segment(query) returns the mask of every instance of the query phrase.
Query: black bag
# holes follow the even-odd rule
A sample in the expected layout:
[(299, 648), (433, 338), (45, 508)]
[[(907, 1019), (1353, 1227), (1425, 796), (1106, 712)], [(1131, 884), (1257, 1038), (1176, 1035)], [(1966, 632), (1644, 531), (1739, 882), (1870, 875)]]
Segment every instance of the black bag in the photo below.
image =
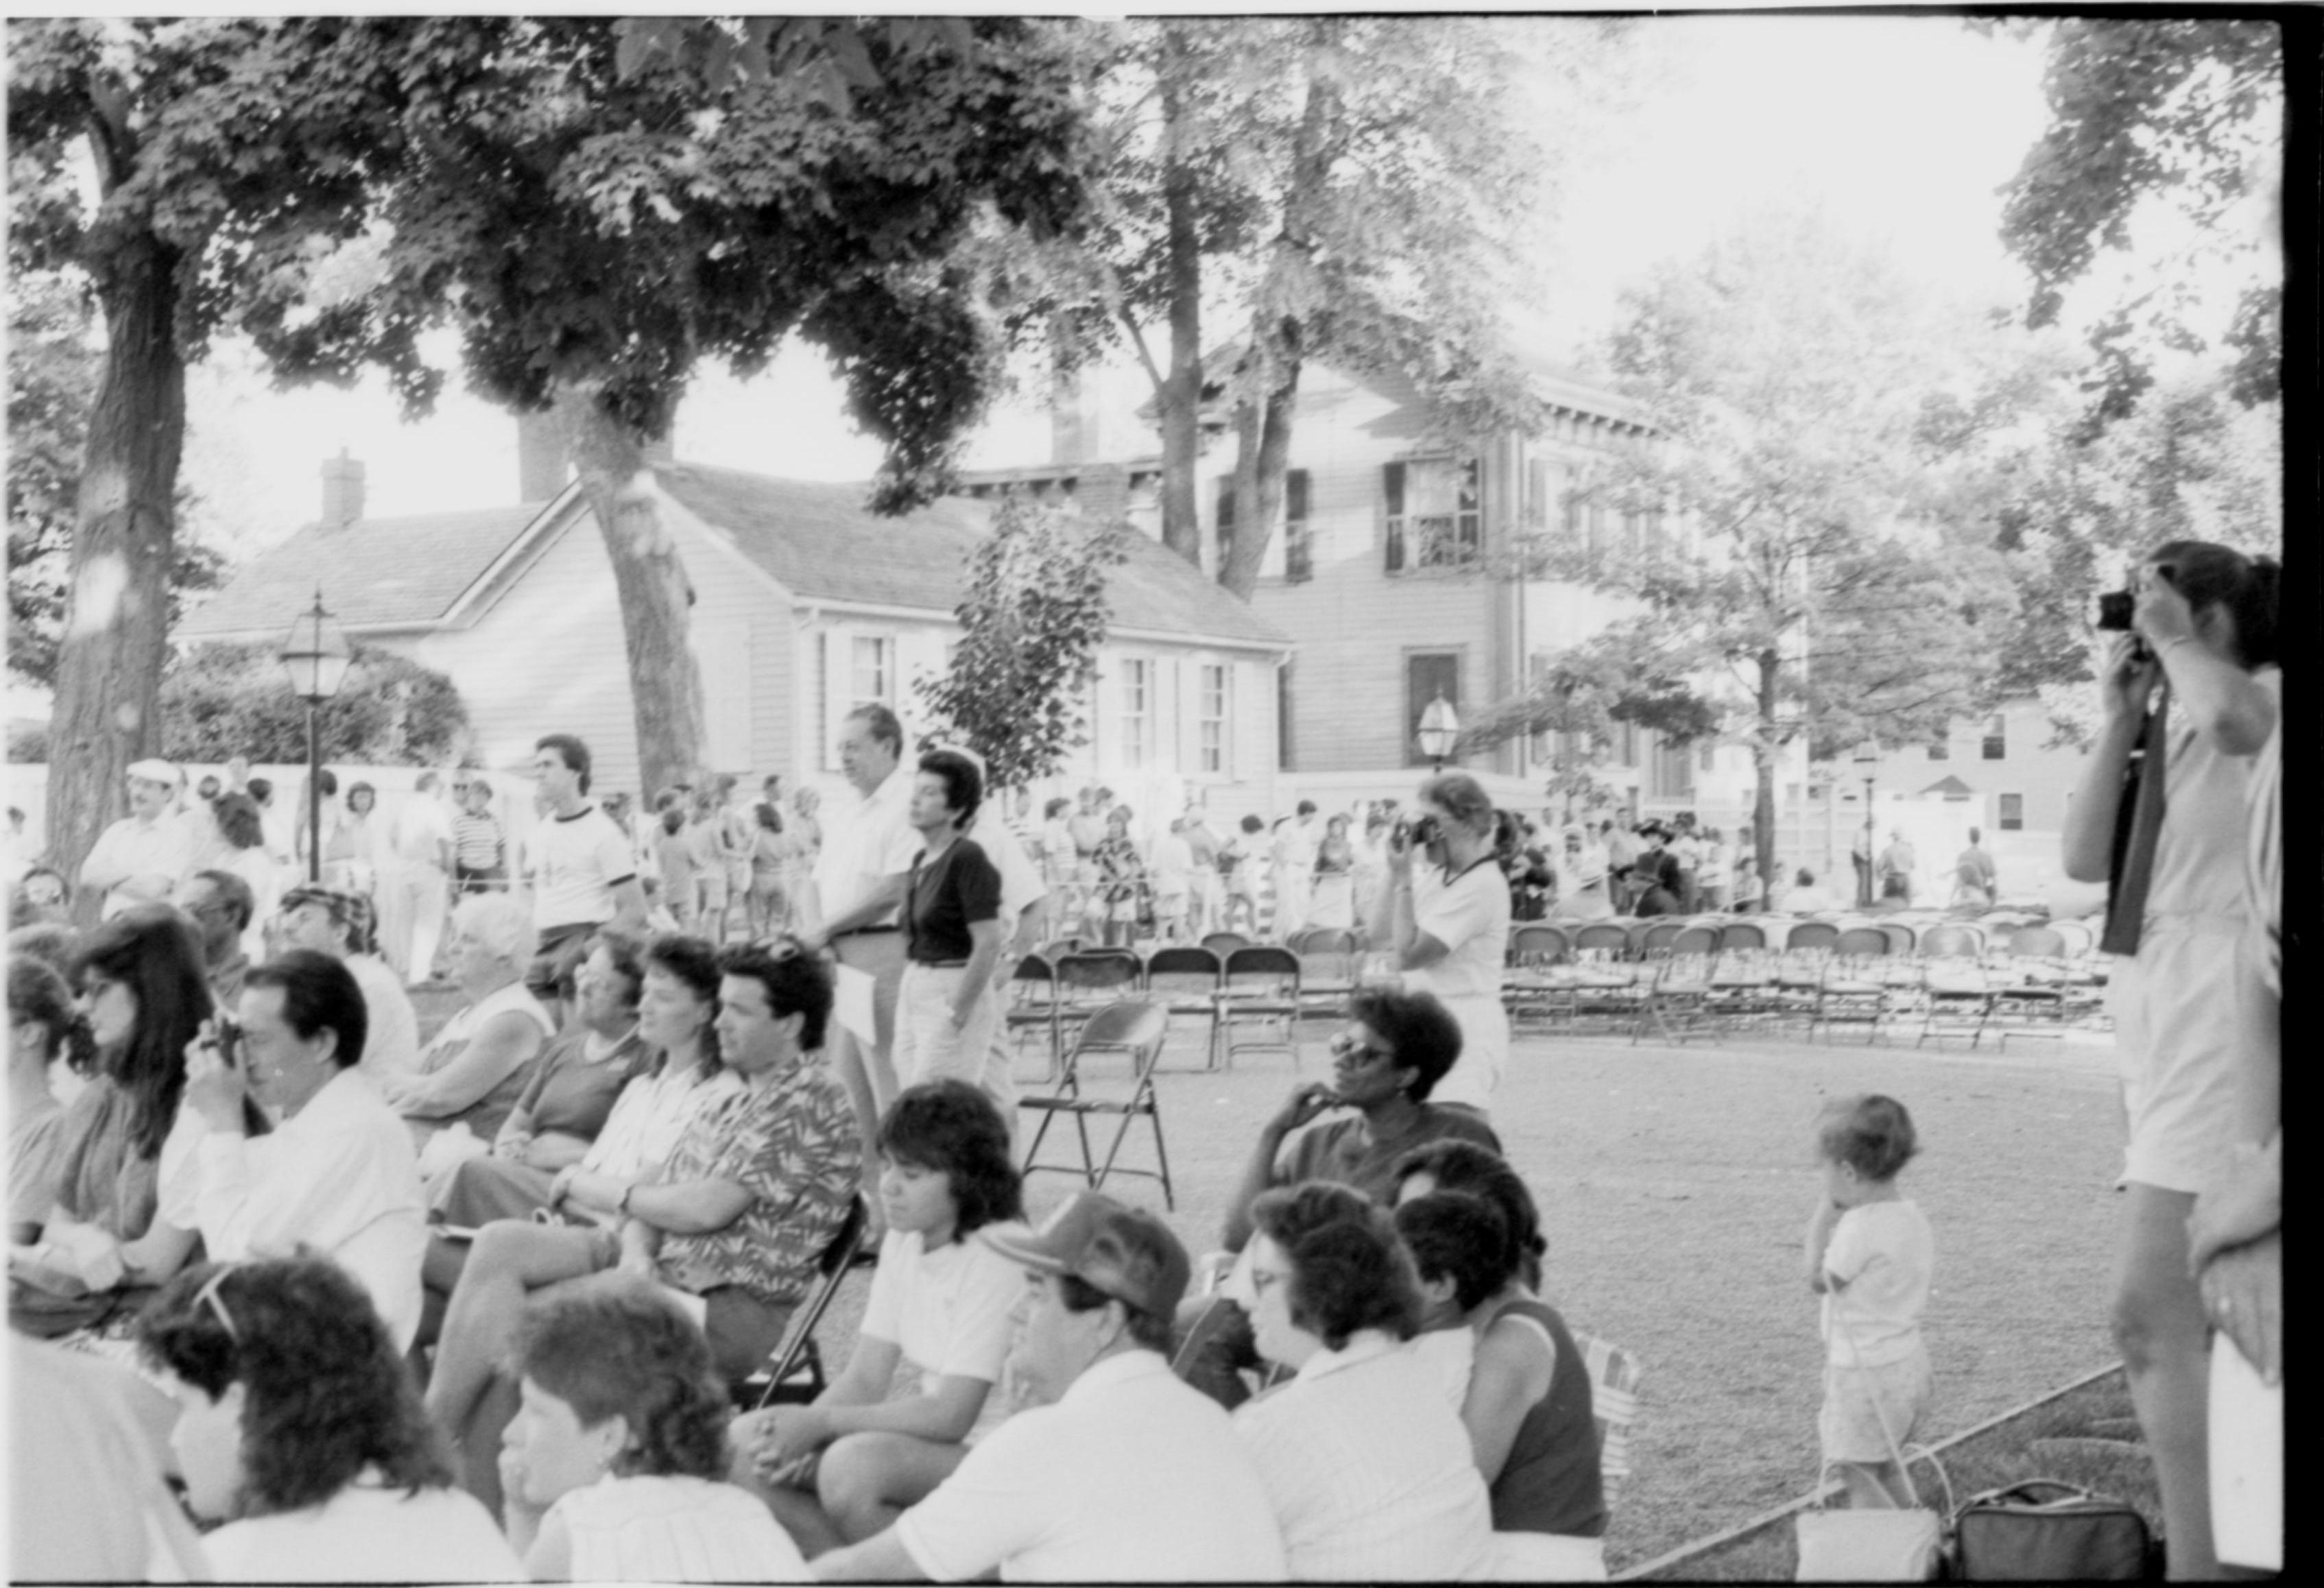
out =
[(2154, 1549), (2145, 1520), (2132, 1506), (2064, 1482), (2037, 1479), (1978, 1494), (1962, 1503), (1953, 1516), (1952, 1579), (1959, 1581), (2137, 1581), (2153, 1574)]

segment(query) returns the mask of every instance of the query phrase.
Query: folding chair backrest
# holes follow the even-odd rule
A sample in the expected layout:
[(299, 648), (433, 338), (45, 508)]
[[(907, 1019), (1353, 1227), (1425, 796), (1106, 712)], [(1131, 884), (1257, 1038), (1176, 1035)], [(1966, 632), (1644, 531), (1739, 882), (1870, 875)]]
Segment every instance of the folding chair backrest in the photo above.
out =
[(1035, 952), (1053, 964), (1066, 955), (1082, 952), (1085, 946), (1085, 940), (1076, 937), (1067, 937), (1039, 945)]
[(1628, 954), (1634, 959), (1645, 957), (1650, 950), (1653, 934), (1666, 928), (1675, 929), (1680, 923), (1665, 920), (1646, 920), (1632, 924), (1628, 929), (1627, 941)]
[(1061, 992), (1081, 994), (1136, 989), (1143, 971), (1136, 954), (1118, 948), (1066, 954), (1055, 962), (1056, 981)]
[(1725, 951), (1758, 950), (1766, 948), (1767, 945), (1765, 928), (1756, 923), (1741, 922), (1729, 922), (1720, 928), (1719, 947)]
[(1229, 931), (1207, 933), (1201, 940), (1201, 946), (1218, 956), (1222, 960), (1234, 949), (1250, 946), (1251, 940), (1245, 935)]
[(1218, 985), (1222, 967), (1220, 956), (1205, 946), (1171, 946), (1156, 949), (1145, 964), (1145, 984), (1149, 991), (1205, 992)]
[(1686, 928), (1679, 922), (1655, 922), (1639, 928), (1636, 939), (1636, 951), (1642, 958), (1668, 954), (1677, 939)]
[(1784, 945), (1787, 951), (1808, 949), (1830, 949), (1839, 937), (1839, 928), (1833, 923), (1821, 921), (1802, 921), (1793, 925), (1787, 933)]
[(1270, 945), (1255, 945), (1233, 950), (1225, 959), (1223, 973), (1226, 983), (1231, 984), (1242, 978), (1282, 980), (1296, 983), (1300, 977), (1301, 966), (1299, 956), (1287, 948)]
[(2018, 957), (2062, 957), (2065, 954), (2065, 940), (2061, 934), (2050, 927), (2021, 927), (2010, 934), (2007, 940), (2009, 955)]
[(1311, 928), (1297, 936), (1296, 941), (1289, 946), (1301, 955), (1350, 955), (1358, 948), (1357, 935), (1353, 930), (1342, 928)]
[(1976, 956), (1981, 947), (1982, 935), (1970, 927), (1964, 925), (1944, 925), (1932, 928), (1921, 937), (1917, 948), (1922, 956), (1928, 959), (1954, 958)]
[(2080, 957), (2089, 953), (2096, 941), (2096, 935), (2087, 923), (2080, 921), (2053, 922), (2050, 929), (2057, 933), (2064, 943), (2064, 953), (2070, 957)]
[(1162, 1005), (1136, 998), (1115, 1001), (1096, 1011), (1084, 1025), (1073, 1047), (1075, 1057), (1093, 1051), (1119, 1051), (1130, 1053), (1138, 1068), (1142, 1071), (1150, 1063), (1167, 1033), (1168, 1016)]
[(1707, 956), (1716, 951), (1720, 945), (1720, 931), (1707, 926), (1691, 926), (1677, 931), (1669, 941), (1669, 952), (1673, 956)]
[(1533, 966), (1546, 966), (1561, 963), (1570, 956), (1572, 945), (1565, 932), (1556, 926), (1535, 923), (1518, 927), (1513, 933), (1508, 952), (1511, 964)]
[(1875, 927), (1858, 927), (1840, 932), (1832, 945), (1834, 955), (1842, 957), (1885, 957), (1890, 951), (1891, 940), (1887, 934)]
[(1630, 938), (1628, 928), (1610, 923), (1596, 923), (1582, 927), (1573, 942), (1577, 951), (1628, 953)]
[(1011, 979), (1016, 982), (1055, 984), (1055, 969), (1048, 960), (1038, 952), (1025, 955), (1019, 960)]
[(1909, 925), (1895, 920), (1877, 923), (1877, 928), (1889, 939), (1889, 952), (1894, 955), (1909, 955), (1913, 952), (1917, 932)]
[(1638, 1390), (1643, 1373), (1636, 1357), (1625, 1349), (1577, 1331), (1572, 1336), (1582, 1355), (1591, 1383), (1593, 1416), (1598, 1429), (1602, 1478), (1609, 1482), (1631, 1476), (1630, 1439), (1638, 1408)]
[(844, 1223), (816, 1259), (818, 1280), (806, 1305), (795, 1312), (779, 1343), (767, 1360), (768, 1384), (756, 1404), (762, 1408), (776, 1399), (783, 1385), (807, 1356), (815, 1330), (831, 1305), (870, 1229), (870, 1209), (860, 1193), (853, 1200)]

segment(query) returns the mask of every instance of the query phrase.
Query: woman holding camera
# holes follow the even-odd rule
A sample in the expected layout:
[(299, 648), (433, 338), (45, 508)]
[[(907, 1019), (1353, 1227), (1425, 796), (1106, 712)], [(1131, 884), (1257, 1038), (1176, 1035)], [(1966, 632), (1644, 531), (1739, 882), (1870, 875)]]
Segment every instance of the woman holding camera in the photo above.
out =
[[(1387, 883), (1376, 900), (1370, 927), (1371, 945), (1392, 952), (1408, 991), (1434, 992), (1453, 1014), (1462, 1031), (1460, 1058), (1430, 1094), (1435, 1103), (1486, 1111), (1508, 1058), (1511, 1033), (1499, 984), (1512, 912), (1509, 891), (1498, 862), (1496, 812), (1480, 783), (1463, 772), (1434, 774), (1420, 786), (1416, 819), (1391, 831), (1387, 850)], [(1416, 854), (1423, 850), (1429, 864), (1415, 866)]]
[(2208, 542), (2172, 541), (2149, 556), (2137, 572), (2132, 632), (2115, 638), (2100, 677), (2105, 726), (2067, 817), (2063, 869), (2074, 881), (2110, 882), (2106, 950), (2116, 955), (2107, 996), (2121, 1057), (2129, 1132), (2125, 1211), (2113, 1322), (2133, 1397), (2159, 1476), (2172, 1578), (2217, 1576), (2209, 1508), (2205, 1409), (2209, 1322), (2190, 1269), (2187, 1223), (2197, 1192), (2223, 1167), (2236, 1126), (2237, 1101), (2236, 955), (2247, 912), (2244, 884), (2247, 764), (2273, 733), (2279, 707), (2276, 566)]

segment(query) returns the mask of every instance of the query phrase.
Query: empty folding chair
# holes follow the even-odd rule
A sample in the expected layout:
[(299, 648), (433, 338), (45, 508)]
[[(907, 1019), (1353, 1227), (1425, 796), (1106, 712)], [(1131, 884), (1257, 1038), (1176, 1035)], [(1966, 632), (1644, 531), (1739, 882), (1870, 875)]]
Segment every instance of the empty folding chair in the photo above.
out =
[(1816, 950), (1830, 950), (1838, 939), (1839, 928), (1834, 923), (1824, 921), (1801, 921), (1794, 924), (1788, 930), (1784, 945), (1786, 951)]
[(1217, 1066), (1220, 1020), (1219, 1005), (1223, 965), (1220, 956), (1206, 947), (1174, 946), (1157, 949), (1145, 963), (1145, 987), (1150, 1000), (1160, 1002), (1172, 1016), (1194, 1017), (1203, 1020), (1205, 1041), (1204, 1068)]
[(1060, 1011), (1053, 965), (1038, 953), (1021, 956), (1012, 978), (1004, 1018), (1006, 1029), (1014, 1035), (1019, 1052), (1026, 1032), (1038, 1030), (1047, 1043), (1048, 1060), (1046, 1073), (1053, 1079), (1062, 1054)]
[(1951, 1036), (1968, 1035), (1973, 1047), (1980, 1040), (1991, 1004), (1991, 990), (1985, 968), (1972, 956), (1931, 958), (1923, 962), (1920, 996), (1922, 1026), (1914, 1046)]
[[(1716, 1027), (1710, 1017), (1711, 965), (1703, 952), (1674, 953), (1645, 967), (1643, 992), (1632, 1034), (1635, 1046), (1650, 1023), (1663, 1039), (1682, 1043), (1692, 1035), (1716, 1036)], [(1715, 934), (1705, 931), (1704, 937), (1715, 939)]]
[(1234, 949), (1251, 946), (1251, 939), (1244, 934), (1230, 931), (1213, 931), (1204, 936), (1199, 944), (1222, 959)]
[(1727, 922), (1720, 928), (1719, 948), (1725, 952), (1764, 951), (1767, 946), (1766, 933), (1763, 927), (1754, 922)]
[(1571, 942), (1563, 929), (1550, 924), (1530, 923), (1516, 928), (1510, 941), (1503, 983), (1503, 998), (1514, 1025), (1531, 1016), (1551, 1024), (1571, 1018), (1573, 1011), (1572, 974), (1563, 967), (1571, 954)]
[[(1273, 1048), (1288, 1053), (1298, 1068), (1298, 1022), (1302, 1011), (1300, 957), (1286, 947), (1259, 944), (1232, 951), (1224, 961), (1220, 1004), (1222, 1053), (1229, 1068), (1240, 1051)], [(1238, 1040), (1238, 1033), (1254, 1023), (1280, 1029), (1279, 1040)]]
[(870, 1209), (860, 1193), (853, 1199), (844, 1224), (816, 1260), (817, 1281), (806, 1304), (796, 1311), (763, 1367), (733, 1388), (735, 1405), (762, 1408), (777, 1402), (801, 1403), (813, 1401), (827, 1385), (825, 1366), (814, 1332), (827, 1311), (850, 1269), (870, 1228)]
[(1123, 996), (1135, 994), (1142, 982), (1143, 962), (1130, 949), (1116, 946), (1065, 953), (1052, 962), (1056, 983), (1061, 1050), (1069, 1046), (1079, 1025), (1095, 1009)]
[[(1026, 1175), (1043, 1170), (1082, 1173), (1088, 1186), (1100, 1190), (1113, 1172), (1158, 1179), (1164, 1191), (1167, 1209), (1176, 1209), (1154, 1079), (1155, 1065), (1167, 1035), (1168, 1013), (1161, 1005), (1143, 999), (1126, 999), (1106, 1006), (1088, 1018), (1065, 1060), (1056, 1090), (1048, 1096), (1019, 1098), (1019, 1107), (1038, 1112), (1042, 1121), (1028, 1146), (1023, 1169)], [(1051, 1123), (1060, 1113), (1073, 1118), (1082, 1160), (1081, 1167), (1038, 1162), (1039, 1150)], [(1136, 1118), (1148, 1120), (1157, 1149), (1157, 1167), (1149, 1170), (1118, 1164), (1119, 1152)], [(1093, 1155), (1088, 1125), (1091, 1117), (1114, 1116), (1119, 1122), (1102, 1165)], [(1126, 1083), (1110, 1084), (1093, 1072), (1093, 1057), (1102, 1054), (1123, 1055), (1130, 1067)]]

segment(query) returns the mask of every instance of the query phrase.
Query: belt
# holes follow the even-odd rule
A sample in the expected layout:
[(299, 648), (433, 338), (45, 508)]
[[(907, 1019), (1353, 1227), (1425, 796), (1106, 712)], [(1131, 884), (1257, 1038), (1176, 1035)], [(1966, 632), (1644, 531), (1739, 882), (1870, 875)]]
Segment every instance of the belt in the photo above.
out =
[(899, 926), (891, 924), (860, 927), (832, 935), (828, 940), (835, 941), (841, 938), (869, 935), (889, 934), (902, 930)]
[(946, 969), (965, 968), (969, 962), (964, 958), (945, 961), (931, 962), (916, 960), (909, 963), (925, 969)]

